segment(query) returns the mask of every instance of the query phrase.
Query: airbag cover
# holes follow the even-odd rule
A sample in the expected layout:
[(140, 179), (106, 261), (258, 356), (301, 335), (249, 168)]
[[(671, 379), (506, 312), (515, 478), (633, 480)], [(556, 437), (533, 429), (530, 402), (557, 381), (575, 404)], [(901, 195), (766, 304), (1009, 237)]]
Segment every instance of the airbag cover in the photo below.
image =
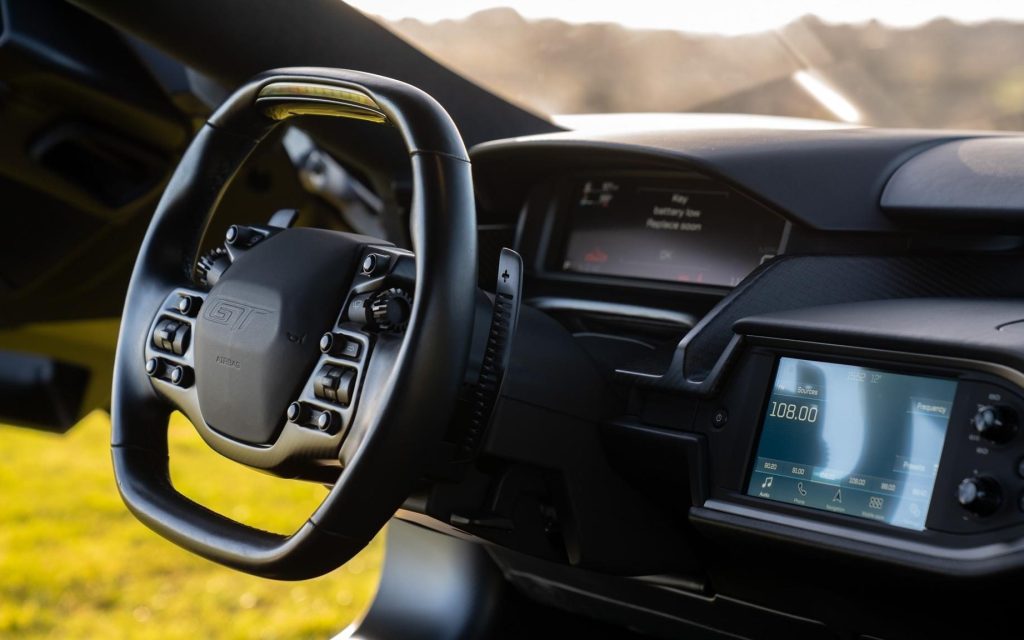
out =
[(326, 230), (299, 228), (282, 231), (241, 254), (210, 292), (198, 318), (195, 345), (196, 383), (201, 413), (211, 429), (249, 444), (270, 444), (283, 424), (286, 408), (301, 389), (319, 355), (318, 338), (330, 328), (344, 302), (343, 297), (351, 281), (361, 244), (351, 236)]

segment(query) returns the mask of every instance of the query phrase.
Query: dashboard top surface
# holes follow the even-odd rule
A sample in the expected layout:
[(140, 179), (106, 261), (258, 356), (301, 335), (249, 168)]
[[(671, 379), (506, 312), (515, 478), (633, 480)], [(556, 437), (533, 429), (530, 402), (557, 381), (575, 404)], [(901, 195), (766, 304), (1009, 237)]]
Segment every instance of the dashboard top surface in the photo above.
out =
[[(489, 142), (474, 147), (471, 151), (482, 203), (488, 204), (521, 193), (530, 183), (555, 169), (606, 167), (684, 168), (705, 173), (742, 189), (801, 224), (819, 230), (853, 232), (898, 232), (902, 225), (881, 208), (881, 196), (893, 174), (910, 159), (934, 147), (953, 141), (1010, 136), (985, 132), (852, 128), (815, 130), (773, 129), (704, 129), (615, 132), (564, 132)], [(976, 187), (978, 199), (984, 197), (985, 181), (960, 182), (965, 191), (959, 201), (969, 203)]]

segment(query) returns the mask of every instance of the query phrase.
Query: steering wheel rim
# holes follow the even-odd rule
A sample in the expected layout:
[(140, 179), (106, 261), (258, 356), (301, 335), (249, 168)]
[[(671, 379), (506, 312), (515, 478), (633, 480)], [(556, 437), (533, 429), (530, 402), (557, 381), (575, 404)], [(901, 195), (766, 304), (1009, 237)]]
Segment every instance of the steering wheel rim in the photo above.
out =
[[(472, 329), (476, 284), (475, 212), (469, 158), (453, 121), (436, 101), (416, 88), (394, 80), (360, 72), (320, 68), (292, 68), (265, 72), (236, 91), (204, 124), (184, 154), (159, 203), (142, 244), (127, 293), (118, 342), (113, 381), (111, 450), (118, 489), (126, 505), (143, 523), (171, 541), (199, 555), (247, 573), (276, 579), (303, 579), (320, 575), (344, 563), (367, 544), (408, 496), (422, 468), (424, 451), (441, 439), (452, 414), (465, 369)], [(415, 260), (415, 287), (408, 326), (401, 340), (393, 340), (383, 365), (367, 373), (362, 384), (374, 390), (361, 400), (346, 438), (345, 467), (317, 511), (292, 535), (279, 535), (246, 526), (191, 501), (173, 488), (168, 471), (167, 421), (174, 407), (145, 371), (151, 329), (171, 291), (191, 283), (198, 246), (221, 197), (246, 158), (279, 123), (297, 114), (352, 118), (395, 125), (405, 141), (414, 175), (410, 223)]]

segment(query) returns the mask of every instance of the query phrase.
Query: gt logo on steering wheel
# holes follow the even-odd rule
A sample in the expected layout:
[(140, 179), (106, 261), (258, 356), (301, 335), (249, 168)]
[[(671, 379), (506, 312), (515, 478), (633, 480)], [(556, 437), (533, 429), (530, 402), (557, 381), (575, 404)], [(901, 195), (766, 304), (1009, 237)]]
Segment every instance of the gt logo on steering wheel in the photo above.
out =
[(229, 326), (230, 330), (235, 331), (243, 329), (251, 319), (263, 316), (270, 315), (272, 311), (221, 298), (217, 298), (207, 306), (204, 312), (204, 318), (214, 323)]

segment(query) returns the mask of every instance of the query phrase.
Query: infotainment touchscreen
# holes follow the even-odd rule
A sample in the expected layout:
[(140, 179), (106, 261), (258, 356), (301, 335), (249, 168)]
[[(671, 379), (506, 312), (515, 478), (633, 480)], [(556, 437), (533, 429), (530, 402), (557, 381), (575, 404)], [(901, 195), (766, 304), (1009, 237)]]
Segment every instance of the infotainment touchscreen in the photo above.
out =
[(774, 213), (726, 186), (707, 180), (681, 180), (632, 177), (595, 178), (574, 183), (565, 231), (565, 242), (560, 265), (563, 271), (607, 276), (723, 286), (734, 286), (767, 258), (778, 254), (783, 238), (785, 221)]
[(920, 530), (924, 527), (955, 394), (956, 381), (943, 378), (902, 374), (849, 365), (783, 357), (779, 360), (771, 394), (765, 409), (761, 434), (747, 492), (751, 496), (888, 523), (899, 527)]

